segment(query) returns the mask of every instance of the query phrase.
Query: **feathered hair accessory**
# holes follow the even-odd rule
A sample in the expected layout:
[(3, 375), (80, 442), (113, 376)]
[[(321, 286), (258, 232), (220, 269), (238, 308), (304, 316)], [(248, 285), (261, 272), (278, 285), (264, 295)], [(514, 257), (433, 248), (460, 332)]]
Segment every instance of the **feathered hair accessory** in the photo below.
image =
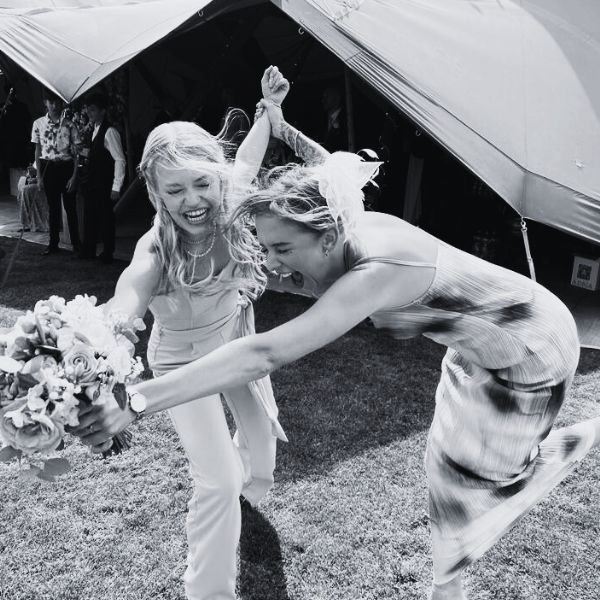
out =
[(365, 162), (360, 155), (352, 153), (339, 151), (331, 154), (322, 165), (315, 168), (319, 192), (325, 200), (335, 222), (341, 222), (345, 236), (352, 230), (359, 215), (364, 212), (364, 195), (361, 189), (377, 175), (382, 162), (374, 161)]

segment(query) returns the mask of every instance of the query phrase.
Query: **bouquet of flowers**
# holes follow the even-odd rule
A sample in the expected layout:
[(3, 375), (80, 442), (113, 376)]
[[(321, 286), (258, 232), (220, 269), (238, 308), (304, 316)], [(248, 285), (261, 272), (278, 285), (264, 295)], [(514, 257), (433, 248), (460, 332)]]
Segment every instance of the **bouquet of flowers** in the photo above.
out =
[[(54, 476), (70, 469), (68, 462), (60, 458), (48, 458), (49, 454), (64, 447), (65, 428), (77, 426), (79, 409), (86, 404), (100, 404), (113, 394), (123, 410), (128, 400), (124, 386), (137, 380), (144, 369), (140, 357), (134, 357), (134, 343), (138, 341), (135, 332), (146, 328), (141, 318), (133, 320), (125, 315), (116, 313), (105, 314), (103, 308), (96, 305), (96, 297), (79, 295), (69, 302), (58, 296), (36, 302), (35, 309), (19, 317), (14, 326), (0, 335), (0, 437), (6, 446), (0, 450), (0, 460), (7, 461), (27, 457), (34, 475), (52, 481)], [(129, 446), (130, 433), (124, 431), (113, 439), (113, 446), (107, 453), (118, 453)]]

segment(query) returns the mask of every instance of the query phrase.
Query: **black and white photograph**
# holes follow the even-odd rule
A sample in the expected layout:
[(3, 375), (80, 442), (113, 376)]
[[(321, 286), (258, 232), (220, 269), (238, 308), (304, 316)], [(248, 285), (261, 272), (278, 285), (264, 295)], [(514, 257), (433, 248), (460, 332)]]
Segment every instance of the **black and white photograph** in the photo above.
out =
[(600, 592), (600, 2), (532, 0), (0, 0), (0, 600), (599, 600)]

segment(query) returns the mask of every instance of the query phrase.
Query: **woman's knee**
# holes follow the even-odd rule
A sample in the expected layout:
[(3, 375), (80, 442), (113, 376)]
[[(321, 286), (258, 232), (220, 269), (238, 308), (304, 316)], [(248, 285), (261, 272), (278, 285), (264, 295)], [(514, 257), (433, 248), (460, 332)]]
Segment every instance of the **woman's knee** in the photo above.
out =
[(243, 486), (243, 475), (240, 468), (236, 467), (220, 473), (214, 474), (210, 477), (202, 476), (193, 476), (194, 486), (194, 498), (214, 502), (221, 504), (227, 504), (233, 502), (238, 502)]

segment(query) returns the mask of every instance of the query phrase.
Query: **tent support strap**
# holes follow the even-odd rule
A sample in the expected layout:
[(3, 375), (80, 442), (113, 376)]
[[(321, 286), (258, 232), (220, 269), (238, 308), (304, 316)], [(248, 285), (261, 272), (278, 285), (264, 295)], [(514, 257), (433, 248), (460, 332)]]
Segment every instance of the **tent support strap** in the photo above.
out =
[(530, 276), (533, 281), (536, 281), (535, 267), (531, 253), (528, 235), (527, 223), (523, 217), (521, 217), (521, 231), (523, 238), (527, 261), (530, 273)]

